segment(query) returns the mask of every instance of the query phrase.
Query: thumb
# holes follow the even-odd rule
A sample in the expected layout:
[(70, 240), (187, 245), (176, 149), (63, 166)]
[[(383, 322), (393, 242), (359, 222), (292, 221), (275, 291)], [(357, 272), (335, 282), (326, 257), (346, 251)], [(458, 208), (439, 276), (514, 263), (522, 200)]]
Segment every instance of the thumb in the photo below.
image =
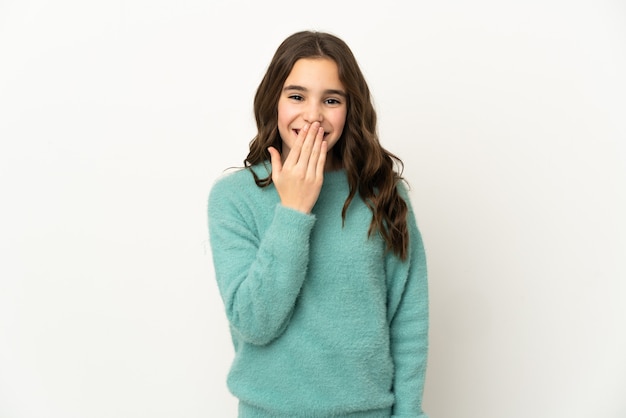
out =
[(270, 154), (270, 159), (273, 173), (279, 173), (282, 169), (282, 159), (280, 154), (274, 147), (270, 147), (269, 146), (268, 151)]

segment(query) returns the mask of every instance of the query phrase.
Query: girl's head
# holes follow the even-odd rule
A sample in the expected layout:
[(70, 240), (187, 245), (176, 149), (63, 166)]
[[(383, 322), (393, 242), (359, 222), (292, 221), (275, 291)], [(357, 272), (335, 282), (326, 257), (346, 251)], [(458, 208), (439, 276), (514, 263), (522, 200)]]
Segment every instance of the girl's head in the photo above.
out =
[[(288, 149), (292, 139), (290, 131), (300, 129), (303, 123), (312, 123), (315, 118), (327, 118), (320, 123), (327, 131), (327, 140), (330, 149), (328, 159), (338, 166), (343, 166), (346, 151), (352, 154), (358, 149), (362, 150), (366, 141), (378, 142), (376, 135), (376, 115), (371, 101), (369, 88), (353, 54), (345, 42), (330, 33), (303, 31), (294, 34), (285, 39), (278, 48), (256, 93), (254, 101), (254, 112), (259, 133), (250, 144), (250, 152), (246, 161), (252, 165), (269, 159), (268, 147), (273, 146), (284, 153), (284, 144)], [(311, 70), (313, 66), (317, 67), (314, 71), (329, 71), (334, 74), (336, 82), (329, 81), (332, 92), (328, 97), (315, 97), (315, 102), (320, 108), (305, 108), (302, 114), (288, 126), (280, 126), (281, 116), (285, 115), (283, 104), (288, 104), (291, 93), (295, 93), (291, 99), (306, 101), (301, 92), (284, 90), (292, 85), (289, 79), (295, 76), (306, 76), (303, 71)], [(282, 123), (289, 122), (283, 118)]]
[[(244, 164), (248, 167), (271, 159), (267, 148), (272, 146), (286, 155), (303, 125), (318, 120), (324, 129), (329, 148), (327, 156), (327, 167), (344, 169), (349, 183), (349, 192), (343, 207), (342, 216), (345, 220), (347, 209), (357, 192), (373, 214), (369, 233), (380, 232), (389, 248), (402, 258), (406, 258), (408, 245), (408, 232), (406, 222), (407, 205), (396, 189), (401, 177), (395, 170), (394, 160), (402, 168), (402, 162), (397, 157), (384, 149), (379, 142), (376, 125), (377, 121), (368, 86), (353, 54), (345, 42), (330, 33), (303, 31), (294, 34), (285, 39), (278, 48), (257, 90), (254, 100), (254, 111), (258, 132), (250, 144), (250, 150)], [(260, 178), (251, 170), (257, 185), (262, 188), (271, 184), (271, 173), (265, 178)]]

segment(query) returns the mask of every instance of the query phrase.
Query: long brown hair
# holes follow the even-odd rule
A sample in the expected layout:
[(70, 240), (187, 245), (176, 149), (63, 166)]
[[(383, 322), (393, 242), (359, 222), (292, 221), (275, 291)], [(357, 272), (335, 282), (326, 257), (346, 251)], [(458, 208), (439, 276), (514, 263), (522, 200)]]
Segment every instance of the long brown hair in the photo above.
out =
[[(406, 260), (408, 249), (407, 204), (397, 191), (397, 183), (403, 180), (401, 174), (404, 165), (398, 157), (384, 149), (380, 144), (377, 132), (377, 117), (371, 98), (369, 88), (353, 54), (345, 42), (331, 34), (322, 32), (302, 31), (287, 37), (278, 48), (257, 90), (254, 100), (254, 111), (258, 132), (250, 143), (250, 151), (244, 162), (245, 168), (271, 159), (267, 148), (271, 146), (282, 151), (282, 141), (278, 132), (277, 109), (281, 90), (296, 61), (303, 58), (330, 58), (337, 64), (340, 79), (347, 93), (347, 114), (342, 136), (331, 150), (336, 161), (340, 161), (347, 174), (349, 193), (343, 206), (342, 217), (345, 221), (346, 212), (357, 191), (373, 215), (367, 236), (379, 231), (385, 242), (387, 250), (391, 250), (402, 259)], [(258, 187), (265, 187), (272, 183), (271, 176), (261, 178), (251, 170)]]

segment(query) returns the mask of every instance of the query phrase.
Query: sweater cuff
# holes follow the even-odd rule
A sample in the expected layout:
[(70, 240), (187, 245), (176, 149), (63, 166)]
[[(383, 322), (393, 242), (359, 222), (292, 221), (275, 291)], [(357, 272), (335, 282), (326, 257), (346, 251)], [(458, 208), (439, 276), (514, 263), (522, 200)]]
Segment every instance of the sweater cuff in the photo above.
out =
[(304, 229), (304, 232), (309, 232), (313, 227), (316, 218), (314, 214), (309, 214), (281, 205), (283, 204), (278, 203), (275, 208), (274, 221), (279, 227), (284, 227), (287, 231), (287, 232), (300, 229)]

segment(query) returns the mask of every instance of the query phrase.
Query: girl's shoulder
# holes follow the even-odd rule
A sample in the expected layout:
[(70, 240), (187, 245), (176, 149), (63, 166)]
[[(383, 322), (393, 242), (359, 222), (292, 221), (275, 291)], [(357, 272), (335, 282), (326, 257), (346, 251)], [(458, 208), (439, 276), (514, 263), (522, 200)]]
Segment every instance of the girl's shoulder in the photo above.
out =
[[(211, 187), (211, 191), (217, 188), (228, 187), (229, 185), (233, 185), (242, 181), (245, 176), (247, 169), (240, 167), (233, 168), (229, 168), (223, 171), (214, 181)], [(250, 175), (248, 172), (248, 176)]]
[(407, 201), (407, 204), (409, 204), (411, 199), (410, 198), (410, 187), (407, 181), (403, 178), (403, 179), (399, 180), (396, 186), (396, 188), (399, 194), (403, 199)]
[(271, 168), (263, 164), (259, 164), (249, 167), (240, 167), (227, 169), (218, 176), (214, 181), (210, 188), (209, 195), (209, 200), (238, 200), (250, 198), (254, 198), (262, 189), (256, 184), (253, 172), (260, 178), (265, 178), (271, 174)]
[(229, 168), (223, 171), (221, 175), (216, 178), (210, 190), (223, 188), (230, 189), (233, 187), (248, 187), (250, 184), (255, 185), (254, 178), (252, 171), (260, 178), (265, 178), (271, 174), (271, 167), (267, 164), (259, 164), (248, 167), (239, 167)]

